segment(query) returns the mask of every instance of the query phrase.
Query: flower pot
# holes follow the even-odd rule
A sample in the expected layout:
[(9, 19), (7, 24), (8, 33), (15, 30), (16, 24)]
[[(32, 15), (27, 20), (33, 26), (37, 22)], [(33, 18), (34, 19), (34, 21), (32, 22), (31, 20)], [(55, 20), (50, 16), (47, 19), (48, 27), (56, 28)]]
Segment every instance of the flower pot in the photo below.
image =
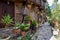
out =
[(17, 29), (17, 33), (20, 33), (22, 31), (19, 29)]
[(13, 29), (15, 30), (12, 30), (13, 34), (16, 35), (17, 35), (17, 30)]
[(13, 29), (12, 31), (14, 35), (15, 35), (19, 34), (17, 33), (21, 31), (18, 29)]
[(24, 36), (25, 36), (26, 32), (25, 31), (21, 31), (21, 35)]

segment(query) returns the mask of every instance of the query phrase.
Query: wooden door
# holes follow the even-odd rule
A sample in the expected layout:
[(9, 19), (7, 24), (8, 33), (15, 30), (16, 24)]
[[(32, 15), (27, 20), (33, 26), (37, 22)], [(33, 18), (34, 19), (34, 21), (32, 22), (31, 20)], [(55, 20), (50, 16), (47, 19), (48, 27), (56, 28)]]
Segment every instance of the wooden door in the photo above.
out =
[(1, 2), (0, 3), (0, 19), (1, 21), (3, 10), (3, 6)]
[(8, 4), (6, 1), (4, 4), (4, 10), (3, 8), (4, 14), (5, 15), (9, 14), (11, 17), (14, 17), (14, 4), (15, 3), (11, 2)]
[[(10, 14), (11, 17), (14, 18), (14, 4), (15, 3), (11, 2), (8, 4), (7, 2), (1, 1), (0, 2), (0, 21), (3, 15), (4, 16), (8, 14)], [(4, 27), (3, 24), (0, 23), (0, 28), (3, 27)]]

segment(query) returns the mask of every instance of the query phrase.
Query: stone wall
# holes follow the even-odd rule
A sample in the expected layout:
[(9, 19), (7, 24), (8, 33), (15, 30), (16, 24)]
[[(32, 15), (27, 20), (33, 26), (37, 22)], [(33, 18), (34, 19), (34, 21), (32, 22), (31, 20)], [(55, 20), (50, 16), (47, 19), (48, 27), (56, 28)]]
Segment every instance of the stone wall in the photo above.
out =
[[(20, 14), (21, 12), (21, 8), (23, 8), (22, 5), (22, 3), (15, 3), (15, 21), (19, 22), (20, 24), (22, 21), (22, 17), (24, 17)], [(38, 1), (40, 0), (35, 0), (38, 4), (40, 2), (42, 9), (45, 10), (45, 2), (41, 1), (43, 0)], [(39, 13), (33, 12), (37, 15)], [(37, 8), (33, 9), (38, 12), (36, 9)], [(39, 17), (35, 18), (38, 20), (37, 18)], [(32, 6), (32, 8), (33, 8), (33, 7)], [(34, 14), (33, 15), (34, 17)]]

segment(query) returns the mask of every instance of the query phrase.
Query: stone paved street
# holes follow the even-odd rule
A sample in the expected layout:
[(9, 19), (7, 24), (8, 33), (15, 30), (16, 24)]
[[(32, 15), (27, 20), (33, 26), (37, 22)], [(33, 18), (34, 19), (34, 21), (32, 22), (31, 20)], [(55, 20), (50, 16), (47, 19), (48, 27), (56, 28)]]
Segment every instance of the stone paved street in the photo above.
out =
[(45, 23), (41, 25), (43, 26), (39, 28), (36, 33), (33, 37), (32, 39), (35, 40), (49, 40), (51, 38), (52, 34), (52, 27), (48, 24), (50, 23), (46, 22)]

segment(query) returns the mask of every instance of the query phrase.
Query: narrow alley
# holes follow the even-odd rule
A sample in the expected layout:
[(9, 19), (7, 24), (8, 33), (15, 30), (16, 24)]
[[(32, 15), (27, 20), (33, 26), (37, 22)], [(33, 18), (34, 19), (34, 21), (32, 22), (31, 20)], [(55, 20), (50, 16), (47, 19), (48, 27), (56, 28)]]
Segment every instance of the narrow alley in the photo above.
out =
[(53, 32), (52, 31), (52, 26), (50, 26), (48, 22), (46, 22), (43, 24), (42, 25), (37, 31), (33, 37), (32, 39), (35, 40), (49, 40), (51, 37)]

